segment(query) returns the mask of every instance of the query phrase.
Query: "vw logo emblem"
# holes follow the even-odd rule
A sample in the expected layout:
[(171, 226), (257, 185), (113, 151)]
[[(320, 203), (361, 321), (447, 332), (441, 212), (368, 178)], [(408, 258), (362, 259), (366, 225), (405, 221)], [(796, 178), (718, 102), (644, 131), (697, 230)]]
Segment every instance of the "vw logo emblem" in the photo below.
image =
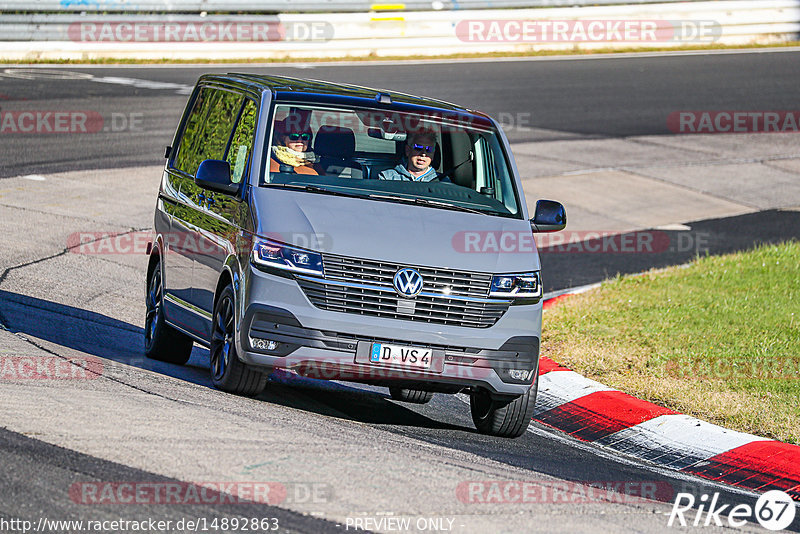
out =
[(419, 272), (411, 268), (405, 268), (398, 270), (393, 279), (393, 284), (397, 293), (401, 296), (408, 298), (412, 298), (416, 296), (422, 291), (423, 285), (423, 279)]

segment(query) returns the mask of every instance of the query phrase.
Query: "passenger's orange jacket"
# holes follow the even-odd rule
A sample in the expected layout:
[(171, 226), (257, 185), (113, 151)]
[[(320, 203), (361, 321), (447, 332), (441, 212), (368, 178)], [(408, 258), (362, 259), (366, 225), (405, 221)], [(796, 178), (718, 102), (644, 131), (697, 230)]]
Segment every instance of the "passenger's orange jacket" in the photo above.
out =
[[(304, 165), (294, 167), (294, 171), (298, 174), (317, 175), (324, 174), (319, 166), (315, 164), (314, 166)], [(279, 172), (279, 162), (273, 158), (270, 158), (270, 172)]]

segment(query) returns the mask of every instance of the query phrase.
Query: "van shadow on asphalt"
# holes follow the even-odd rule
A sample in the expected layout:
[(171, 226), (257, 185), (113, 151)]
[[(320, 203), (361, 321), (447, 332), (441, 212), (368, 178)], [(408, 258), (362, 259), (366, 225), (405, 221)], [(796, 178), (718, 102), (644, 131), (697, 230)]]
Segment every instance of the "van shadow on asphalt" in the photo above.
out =
[[(41, 346), (62, 356), (73, 356), (72, 352), (82, 353), (137, 367), (213, 389), (209, 374), (209, 356), (206, 348), (195, 345), (189, 362), (183, 366), (151, 360), (144, 356), (143, 328), (91, 311), (38, 298), (0, 290), (0, 321), (12, 332), (17, 332), (34, 339)], [(390, 400), (385, 388), (353, 387), (337, 382), (300, 377), (291, 373), (278, 371), (273, 373), (265, 391), (256, 398), (262, 401), (324, 415), (371, 424), (410, 426), (422, 428), (454, 429), (475, 432), (473, 428), (453, 425), (427, 417)]]

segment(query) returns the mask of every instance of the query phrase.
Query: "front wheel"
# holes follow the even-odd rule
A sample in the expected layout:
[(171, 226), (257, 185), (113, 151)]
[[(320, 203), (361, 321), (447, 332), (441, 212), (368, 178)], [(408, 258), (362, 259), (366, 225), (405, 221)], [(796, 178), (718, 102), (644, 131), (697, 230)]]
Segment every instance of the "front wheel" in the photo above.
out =
[(481, 389), (472, 392), (470, 396), (470, 405), (473, 422), (480, 433), (500, 437), (516, 438), (524, 434), (528, 427), (533, 415), (537, 393), (538, 379), (526, 393), (511, 400), (506, 399), (502, 400), (493, 399), (487, 390)]
[(266, 375), (251, 368), (239, 360), (235, 344), (235, 302), (233, 288), (229, 283), (222, 291), (217, 301), (212, 318), (212, 334), (210, 346), (210, 366), (212, 382), (214, 386), (221, 390), (243, 396), (255, 396), (262, 392), (266, 385), (267, 379)]
[(145, 347), (145, 356), (149, 358), (170, 363), (182, 365), (189, 361), (194, 341), (188, 336), (170, 326), (165, 320), (163, 305), (163, 287), (160, 260), (154, 267), (148, 281), (144, 335)]

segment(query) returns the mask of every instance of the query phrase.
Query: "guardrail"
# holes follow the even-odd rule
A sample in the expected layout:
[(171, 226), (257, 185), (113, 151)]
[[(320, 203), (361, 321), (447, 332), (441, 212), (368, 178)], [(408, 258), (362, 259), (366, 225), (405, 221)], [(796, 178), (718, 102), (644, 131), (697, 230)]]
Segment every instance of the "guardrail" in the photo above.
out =
[[(272, 0), (263, 1), (251, 0), (171, 0), (167, 2), (160, 0), (11, 0), (0, 3), (0, 12), (65, 12), (108, 13), (238, 13), (329, 12), (365, 12), (373, 10), (407, 10), (411, 11), (434, 10), (465, 10), (499, 8), (566, 7), (592, 5), (631, 4), (652, 4), (653, 0), (452, 0), (386, 0), (382, 1), (358, 0)], [(661, 0), (661, 2), (684, 2), (688, 0)]]
[(665, 47), (712, 43), (739, 45), (752, 43), (797, 40), (800, 33), (800, 0), (729, 0), (685, 3), (514, 10), (444, 11), (388, 13), (287, 14), (275, 15), (82, 15), (0, 15), (0, 42), (0, 58), (17, 61), (26, 59), (159, 58), (184, 59), (278, 58), (408, 55), (436, 55), (464, 52), (562, 50), (625, 47)]

